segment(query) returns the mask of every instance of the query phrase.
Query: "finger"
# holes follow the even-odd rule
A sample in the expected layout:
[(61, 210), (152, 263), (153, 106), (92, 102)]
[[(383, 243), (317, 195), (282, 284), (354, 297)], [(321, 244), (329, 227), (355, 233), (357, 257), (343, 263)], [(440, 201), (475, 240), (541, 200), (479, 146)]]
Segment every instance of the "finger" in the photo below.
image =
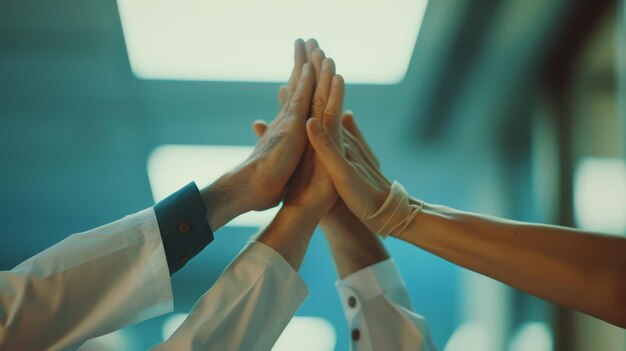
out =
[(335, 75), (332, 79), (329, 97), (323, 113), (323, 124), (325, 129), (331, 136), (337, 145), (341, 145), (341, 126), (340, 115), (342, 115), (345, 90), (345, 84), (342, 75)]
[(322, 68), (322, 64), (325, 58), (325, 54), (324, 51), (319, 48), (317, 48), (313, 51), (311, 59), (310, 58), (309, 62), (312, 63), (315, 70), (316, 82), (319, 82), (321, 74)]
[(290, 78), (288, 86), (285, 100), (281, 111), (285, 111), (289, 105), (289, 101), (294, 94), (297, 89), (298, 84), (302, 72), (303, 66), (306, 62), (306, 57), (305, 44), (302, 39), (297, 39), (294, 43), (294, 65), (291, 77)]
[(356, 138), (348, 129), (344, 127), (342, 131), (343, 142), (346, 147), (350, 147), (354, 149), (357, 154), (362, 158), (372, 167), (377, 169), (379, 168), (378, 161), (374, 160), (367, 149), (362, 144), (359, 139)]
[(304, 121), (308, 118), (308, 114), (311, 102), (311, 98), (313, 91), (314, 79), (312, 69), (310, 63), (305, 63), (303, 67), (301, 76), (292, 98), (290, 99), (287, 114), (288, 118), (295, 118), (300, 121)]
[(344, 126), (351, 134), (357, 138), (361, 145), (364, 149), (368, 156), (375, 164), (377, 169), (381, 168), (380, 167), (380, 163), (377, 157), (376, 157), (356, 123), (353, 113), (351, 111), (347, 111), (343, 116), (342, 120)]
[(363, 160), (361, 156), (358, 155), (358, 152), (351, 150), (350, 151), (346, 150), (346, 158), (359, 172), (363, 177), (369, 180), (370, 184), (389, 184), (389, 181), (375, 168), (369, 163)]
[(327, 58), (323, 60), (321, 67), (321, 71), (320, 78), (317, 85), (314, 95), (312, 106), (311, 116), (323, 119), (324, 115), (323, 114), (329, 97), (331, 86), (332, 78), (335, 73), (335, 67), (334, 62), (331, 58)]
[(323, 130), (319, 120), (316, 118), (312, 118), (307, 121), (307, 134), (310, 142), (319, 158), (326, 169), (333, 182), (337, 191), (349, 208), (355, 213), (362, 213), (362, 204), (365, 203), (372, 190), (368, 183), (343, 156), (340, 150), (327, 132)]
[(253, 123), (252, 128), (257, 137), (262, 137), (265, 133), (266, 129), (267, 131), (268, 126), (267, 122), (263, 120), (255, 120)]
[(319, 45), (316, 39), (312, 38), (311, 38), (306, 41), (305, 45), (306, 51), (306, 56), (307, 62), (311, 63), (312, 62), (313, 54), (314, 51), (319, 48)]
[(341, 151), (327, 132), (322, 129), (320, 122), (318, 118), (310, 118), (307, 122), (307, 134), (310, 142), (322, 162), (334, 181), (341, 183), (355, 175), (355, 171), (344, 157)]
[(279, 108), (283, 106), (287, 97), (288, 87), (288, 86), (286, 83), (279, 88), (278, 96), (279, 102)]
[(344, 155), (348, 161), (355, 161), (366, 165), (373, 170), (377, 169), (376, 165), (369, 159), (360, 146), (354, 137), (347, 133), (344, 137)]

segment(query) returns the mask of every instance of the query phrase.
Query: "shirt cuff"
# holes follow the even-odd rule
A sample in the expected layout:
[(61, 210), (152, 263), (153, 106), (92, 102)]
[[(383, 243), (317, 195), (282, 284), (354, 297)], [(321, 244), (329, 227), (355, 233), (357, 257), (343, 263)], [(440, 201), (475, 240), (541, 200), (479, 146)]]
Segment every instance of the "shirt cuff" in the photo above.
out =
[(189, 260), (203, 250), (214, 238), (213, 233), (206, 219), (206, 208), (201, 195), (195, 183), (191, 182), (181, 189), (158, 203), (154, 207), (165, 251), (170, 275), (181, 269)]
[(342, 305), (347, 316), (349, 318), (360, 310), (362, 304), (375, 298), (381, 295), (385, 295), (388, 299), (408, 309), (413, 309), (408, 293), (403, 280), (394, 260), (391, 258), (362, 269), (337, 282), (336, 284), (341, 300)]
[(226, 269), (217, 281), (196, 304), (187, 318), (170, 338), (153, 349), (154, 351), (169, 350), (270, 350), (308, 294), (304, 281), (284, 258), (272, 248), (260, 242), (250, 242)]
[(308, 296), (309, 292), (305, 283), (298, 273), (284, 257), (270, 246), (258, 241), (250, 241), (240, 254), (241, 257), (246, 257), (246, 260), (254, 262), (257, 266), (270, 268), (278, 274), (283, 280), (288, 282), (295, 296), (302, 297), (302, 300)]

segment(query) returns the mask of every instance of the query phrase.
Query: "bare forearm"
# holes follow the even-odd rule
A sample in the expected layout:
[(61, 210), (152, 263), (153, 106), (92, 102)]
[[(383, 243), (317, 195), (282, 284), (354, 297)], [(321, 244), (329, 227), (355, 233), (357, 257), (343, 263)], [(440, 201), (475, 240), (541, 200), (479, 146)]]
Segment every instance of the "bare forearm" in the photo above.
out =
[(238, 171), (226, 173), (213, 183), (200, 191), (207, 210), (206, 218), (212, 230), (216, 231), (236, 217), (251, 210), (250, 190), (248, 186), (248, 182), (249, 174), (246, 174), (246, 169)]
[(338, 274), (341, 279), (364, 268), (389, 258), (388, 253), (378, 238), (374, 235), (344, 206), (346, 213), (337, 213), (325, 216), (320, 223), (322, 229), (326, 235), (333, 257)]
[(426, 205), (410, 226), (402, 235), (402, 239), (450, 261), (503, 282), (519, 289), (546, 299), (584, 312), (622, 327), (626, 326), (626, 306), (623, 299), (626, 294), (626, 239), (601, 235), (594, 235), (567, 228), (522, 223), (458, 211), (440, 206)]
[(321, 217), (321, 213), (301, 207), (291, 206), (283, 206), (269, 226), (260, 233), (256, 240), (257, 240), (271, 247), (283, 256), (292, 266), (297, 271), (301, 264), (313, 233)]

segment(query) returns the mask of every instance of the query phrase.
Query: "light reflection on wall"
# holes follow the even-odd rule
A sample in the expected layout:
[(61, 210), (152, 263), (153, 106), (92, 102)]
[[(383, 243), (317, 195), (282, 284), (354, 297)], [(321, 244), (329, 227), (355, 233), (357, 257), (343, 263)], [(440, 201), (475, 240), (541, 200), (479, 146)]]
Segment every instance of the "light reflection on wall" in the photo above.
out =
[[(334, 350), (336, 343), (336, 334), (332, 325), (326, 320), (322, 318), (316, 317), (294, 316), (284, 330), (272, 349), (274, 351), (288, 351), (292, 350), (307, 351), (330, 351)], [(182, 313), (175, 313), (165, 320), (162, 331), (163, 340), (168, 339), (183, 322), (187, 318), (188, 314)]]
[(575, 176), (575, 191), (574, 196), (575, 214), (577, 225), (584, 229), (620, 235), (626, 233), (626, 162), (618, 158), (585, 158), (578, 165)]
[[(153, 151), (148, 160), (147, 170), (152, 192), (155, 202), (159, 201), (176, 191), (193, 180), (199, 188), (209, 185), (221, 176), (241, 163), (250, 155), (253, 150), (253, 146), (213, 145), (162, 145)], [(267, 225), (278, 211), (278, 207), (260, 212), (252, 211), (237, 217), (226, 225), (230, 226), (259, 227)]]

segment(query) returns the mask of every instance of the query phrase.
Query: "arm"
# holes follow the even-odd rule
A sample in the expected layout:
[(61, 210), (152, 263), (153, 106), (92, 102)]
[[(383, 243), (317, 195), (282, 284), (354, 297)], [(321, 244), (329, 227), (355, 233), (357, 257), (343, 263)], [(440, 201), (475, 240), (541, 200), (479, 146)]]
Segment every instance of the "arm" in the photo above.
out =
[[(409, 197), (398, 184), (392, 184), (365, 160), (348, 160), (316, 120), (310, 120), (307, 125), (309, 139), (331, 175), (338, 192), (352, 212), (373, 232), (391, 234), (457, 264), (506, 283), (529, 293), (586, 313), (621, 327), (626, 327), (626, 279), (626, 239), (582, 232), (577, 230), (553, 226), (523, 223), (458, 211), (441, 206), (428, 205)], [(359, 137), (362, 147), (366, 147), (364, 139)]]
[(459, 265), (491, 277), (526, 292), (586, 313), (621, 327), (626, 328), (626, 279), (626, 239), (561, 227), (524, 223), (459, 211), (441, 206), (425, 205), (423, 211), (411, 223), (402, 235), (402, 239)]
[(415, 311), (401, 276), (394, 263), (377, 237), (368, 230), (339, 200), (333, 209), (326, 214), (321, 224), (328, 241), (341, 280), (336, 283), (351, 333), (353, 349), (364, 350), (379, 350), (383, 349), (404, 350), (437, 350), (432, 340), (426, 320)]
[[(244, 250), (225, 271), (214, 286), (195, 305), (190, 315), (169, 339), (154, 349), (161, 350), (193, 350), (197, 349), (242, 350), (268, 350), (275, 342), (307, 294), (306, 288), (296, 272), (300, 266), (313, 232), (321, 217), (332, 205), (337, 197), (333, 185), (311, 147), (307, 146), (288, 187), (283, 206), (270, 225), (257, 237), (257, 241)], [(343, 100), (343, 81), (333, 78), (334, 72), (331, 68), (331, 61), (326, 61), (315, 91), (315, 99), (322, 99), (327, 111), (339, 107)], [(274, 123), (268, 126), (263, 122), (255, 123), (255, 129), (264, 139)]]
[[(351, 333), (353, 349), (366, 350), (392, 349), (397, 350), (437, 350), (432, 340), (426, 320), (415, 312), (400, 274), (381, 242), (361, 221), (352, 214), (342, 200), (338, 200), (333, 207), (323, 218), (320, 224), (327, 238), (340, 279), (337, 286)], [(357, 132), (347, 121), (351, 120), (351, 114), (345, 114), (344, 122), (345, 145), (354, 152), (352, 157), (371, 158), (373, 164), (378, 168), (378, 162), (371, 153), (355, 144), (353, 134)]]
[(340, 280), (364, 268), (386, 260), (390, 258), (386, 250), (378, 238), (372, 234), (363, 224), (360, 220), (353, 215), (340, 199), (327, 214), (322, 219), (320, 225), (326, 236)]
[(101, 335), (130, 324), (168, 312), (172, 309), (172, 296), (169, 276), (181, 268), (194, 256), (213, 240), (213, 232), (241, 213), (268, 208), (276, 204), (284, 192), (284, 188), (300, 159), (306, 143), (304, 124), (307, 116), (314, 80), (305, 63), (306, 59), (303, 40), (295, 42), (294, 67), (289, 85), (284, 91), (284, 97), (277, 117), (246, 162), (222, 177), (199, 193), (195, 186), (185, 188), (148, 210), (94, 230), (73, 236), (23, 263), (10, 272), (0, 272), (0, 346), (22, 348), (75, 348), (87, 339)]
[(271, 223), (226, 269), (217, 281), (205, 295), (200, 298), (185, 321), (167, 341), (156, 346), (154, 350), (205, 350), (209, 349), (222, 350), (269, 350), (276, 341), (289, 321), (308, 294), (307, 288), (297, 272), (314, 229), (320, 216), (301, 208), (284, 206)]
[(87, 339), (102, 335), (127, 325), (172, 311), (172, 293), (168, 268), (155, 214), (152, 209), (147, 209), (136, 214), (87, 232), (73, 235), (6, 272), (0, 272), (0, 349), (75, 349)]
[[(0, 348), (17, 349), (75, 349), (86, 340), (171, 311), (173, 306), (170, 276), (214, 239), (206, 219), (222, 215), (223, 211), (207, 212), (200, 193), (193, 182), (160, 202), (156, 206), (87, 232), (72, 235), (50, 248), (25, 261), (10, 271), (0, 272)], [(228, 183), (220, 180), (204, 190), (228, 187)], [(216, 205), (220, 198), (205, 197)], [(232, 203), (217, 207), (228, 210)]]

